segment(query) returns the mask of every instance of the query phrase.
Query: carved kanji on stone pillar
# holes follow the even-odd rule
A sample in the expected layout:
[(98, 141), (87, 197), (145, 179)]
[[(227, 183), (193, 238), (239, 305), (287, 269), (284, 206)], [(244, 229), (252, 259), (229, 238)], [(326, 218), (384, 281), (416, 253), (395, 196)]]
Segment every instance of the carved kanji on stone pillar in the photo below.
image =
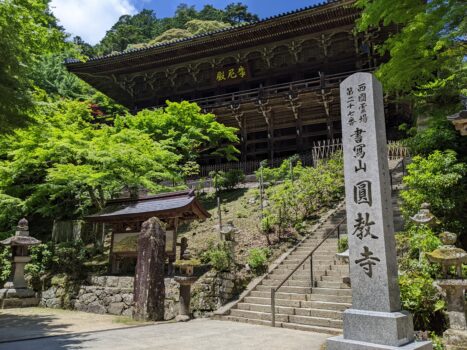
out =
[(134, 288), (134, 300), (135, 304), (133, 317), (137, 320), (150, 320), (157, 321), (164, 320), (165, 287), (164, 282), (165, 250), (165, 246), (166, 234), (161, 221), (154, 216), (143, 223), (141, 232), (138, 239), (138, 256)]

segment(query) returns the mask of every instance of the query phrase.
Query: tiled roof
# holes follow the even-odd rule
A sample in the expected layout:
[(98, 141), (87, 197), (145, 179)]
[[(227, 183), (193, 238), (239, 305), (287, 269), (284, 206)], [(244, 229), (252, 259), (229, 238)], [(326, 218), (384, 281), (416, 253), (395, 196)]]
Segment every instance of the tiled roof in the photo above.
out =
[(90, 221), (105, 221), (119, 218), (140, 217), (146, 217), (157, 216), (173, 212), (175, 216), (181, 216), (187, 211), (194, 212), (194, 205), (199, 213), (194, 213), (198, 218), (203, 219), (210, 216), (201, 206), (192, 192), (185, 191), (183, 192), (177, 192), (137, 199), (123, 199), (112, 201), (101, 211), (96, 214), (88, 216), (86, 219)]
[[(146, 51), (157, 48), (172, 46), (176, 44), (193, 40), (199, 38), (207, 37), (215, 35), (219, 33), (236, 31), (241, 28), (252, 26), (262, 23), (275, 20), (279, 18), (295, 14), (312, 9), (318, 8), (330, 4), (339, 2), (341, 0), (329, 0), (306, 7), (283, 13), (265, 18), (258, 21), (247, 23), (237, 25), (202, 34), (200, 34), (185, 38), (173, 40), (141, 48), (137, 48), (121, 52), (90, 58), (85, 62), (97, 61), (111, 57), (116, 57), (130, 55), (133, 53)], [(79, 63), (83, 63), (77, 59), (68, 58), (65, 62), (66, 64)]]

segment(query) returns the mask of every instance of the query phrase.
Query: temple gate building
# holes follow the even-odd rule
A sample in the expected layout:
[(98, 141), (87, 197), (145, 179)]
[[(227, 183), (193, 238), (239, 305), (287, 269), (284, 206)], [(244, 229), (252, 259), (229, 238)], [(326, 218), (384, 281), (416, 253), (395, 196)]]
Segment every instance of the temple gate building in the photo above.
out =
[[(384, 59), (375, 52), (375, 45), (383, 43), (389, 34), (388, 27), (365, 33), (356, 33), (355, 22), (359, 17), (361, 11), (354, 7), (354, 0), (331, 1), (275, 16), (254, 23), (236, 26), (214, 32), (102, 57), (92, 58), (85, 62), (67, 60), (67, 68), (85, 81), (134, 112), (144, 108), (163, 107), (166, 100), (177, 101), (186, 100), (198, 103), (204, 111), (214, 113), (222, 124), (239, 128), (240, 149), (242, 161), (282, 158), (297, 153), (309, 151), (314, 141), (341, 137), (339, 93), (339, 83), (356, 71), (373, 71)], [(386, 104), (386, 114), (390, 117), (400, 113), (398, 104)], [(206, 165), (222, 161), (206, 153), (199, 162)]]

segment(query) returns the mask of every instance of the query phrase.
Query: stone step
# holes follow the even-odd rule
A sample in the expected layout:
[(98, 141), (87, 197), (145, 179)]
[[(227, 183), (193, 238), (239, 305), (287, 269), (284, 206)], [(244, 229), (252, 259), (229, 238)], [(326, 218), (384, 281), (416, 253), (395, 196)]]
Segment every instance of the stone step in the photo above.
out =
[(342, 282), (336, 281), (317, 281), (316, 283), (316, 287), (321, 288), (331, 288), (346, 289), (350, 289), (351, 287), (347, 284)]
[[(289, 293), (278, 292), (274, 294), (276, 299), (291, 300), (296, 300), (303, 301), (310, 300), (306, 298), (309, 295), (305, 294)], [(249, 294), (253, 297), (270, 298), (271, 296), (271, 292), (269, 291), (258, 291), (254, 290)]]
[[(285, 307), (300, 308), (319, 309), (332, 310), (343, 311), (350, 307), (351, 307), (351, 303), (342, 302), (320, 301), (306, 301), (288, 300), (276, 299), (275, 303), (277, 308), (279, 306)], [(270, 309), (271, 301), (270, 297), (266, 298), (255, 297), (251, 297), (247, 296), (244, 300), (245, 303), (251, 304), (262, 305), (267, 305)]]
[(342, 328), (343, 326), (343, 321), (334, 319), (315, 317), (289, 315), (291, 316), (287, 316), (289, 321), (289, 322), (294, 323), (307, 325), (316, 326), (336, 328)]
[[(248, 296), (243, 299), (247, 303), (256, 304), (269, 305), (270, 307), (271, 300), (270, 296), (268, 297), (252, 297)], [(300, 307), (300, 304), (301, 305), (299, 300), (290, 300), (276, 299), (276, 306), (293, 307)]]
[(315, 272), (315, 280), (318, 281), (335, 281), (341, 282), (344, 277), (348, 277), (349, 276), (349, 272), (345, 273), (343, 272), (327, 271), (326, 274), (316, 274)]
[[(282, 293), (288, 293), (307, 294), (312, 292), (312, 291), (311, 287), (293, 286), (281, 286), (279, 290)], [(255, 290), (260, 291), (271, 291), (272, 286), (264, 285), (258, 285), (255, 289)]]
[[(343, 313), (339, 310), (314, 309), (306, 308), (288, 307), (280, 306), (276, 306), (276, 313), (280, 314), (317, 317), (337, 319), (342, 319)], [(242, 310), (258, 312), (269, 313), (271, 312), (271, 306), (268, 304), (265, 305), (261, 304), (240, 303), (236, 305), (238, 309)]]
[[(338, 335), (342, 333), (341, 329), (325, 327), (315, 326), (309, 326), (300, 324), (276, 322), (276, 327), (286, 328), (291, 329), (305, 331), (313, 332), (324, 333), (332, 335)], [(258, 325), (271, 326), (271, 322), (264, 320), (250, 319), (241, 317), (231, 316), (224, 316), (222, 319), (227, 321), (240, 322)]]
[[(311, 283), (309, 277), (308, 280), (296, 280), (290, 279), (284, 283), (284, 286), (299, 287), (311, 287)], [(268, 278), (262, 281), (262, 285), (271, 287), (276, 286), (282, 282), (282, 280), (276, 279), (270, 279)], [(334, 285), (330, 285), (331, 288)]]
[(352, 290), (348, 288), (346, 289), (323, 288), (318, 288), (313, 288), (312, 294), (330, 295), (347, 296), (351, 296), (352, 294)]
[(291, 329), (303, 331), (315, 332), (320, 333), (324, 333), (332, 335), (338, 335), (342, 334), (342, 329), (338, 328), (325, 327), (317, 326), (313, 326), (301, 324), (289, 323), (283, 323), (282, 322), (281, 327)]
[(352, 300), (351, 296), (330, 295), (320, 294), (315, 294), (311, 293), (313, 294), (306, 295), (307, 301), (322, 301), (338, 303), (347, 303), (351, 304)]
[(343, 311), (351, 307), (351, 303), (332, 302), (328, 301), (300, 301), (300, 308), (319, 309), (332, 310)]

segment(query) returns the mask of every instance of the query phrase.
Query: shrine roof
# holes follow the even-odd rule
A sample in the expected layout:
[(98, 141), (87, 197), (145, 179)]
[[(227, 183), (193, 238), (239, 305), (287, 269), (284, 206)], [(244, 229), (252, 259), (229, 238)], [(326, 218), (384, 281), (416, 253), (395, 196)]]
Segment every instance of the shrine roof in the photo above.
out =
[(132, 220), (145, 220), (151, 217), (166, 218), (195, 219), (203, 220), (211, 216), (202, 206), (194, 194), (194, 191), (180, 191), (178, 192), (172, 192), (135, 199), (129, 199), (129, 198), (113, 200), (109, 201), (106, 207), (102, 211), (84, 218), (88, 221), (97, 222), (110, 222)]
[[(84, 62), (74, 59), (67, 59), (65, 63), (69, 71), (79, 74), (80, 72), (95, 73), (100, 71), (119, 70), (125, 71), (132, 67), (127, 64), (145, 66), (158, 60), (165, 62), (171, 59), (178, 59), (189, 54), (205, 52), (220, 48), (226, 48), (231, 45), (248, 44), (249, 46), (253, 42), (262, 42), (267, 38), (272, 41), (279, 36), (296, 31), (300, 26), (296, 20), (308, 19), (300, 24), (311, 32), (318, 32), (330, 27), (351, 23), (356, 19), (359, 12), (353, 5), (356, 0), (329, 0), (324, 2), (276, 15), (254, 22), (243, 24), (185, 38), (170, 41), (142, 48), (134, 49), (102, 56), (91, 58)], [(144, 61), (148, 56), (152, 58), (151, 62)]]

